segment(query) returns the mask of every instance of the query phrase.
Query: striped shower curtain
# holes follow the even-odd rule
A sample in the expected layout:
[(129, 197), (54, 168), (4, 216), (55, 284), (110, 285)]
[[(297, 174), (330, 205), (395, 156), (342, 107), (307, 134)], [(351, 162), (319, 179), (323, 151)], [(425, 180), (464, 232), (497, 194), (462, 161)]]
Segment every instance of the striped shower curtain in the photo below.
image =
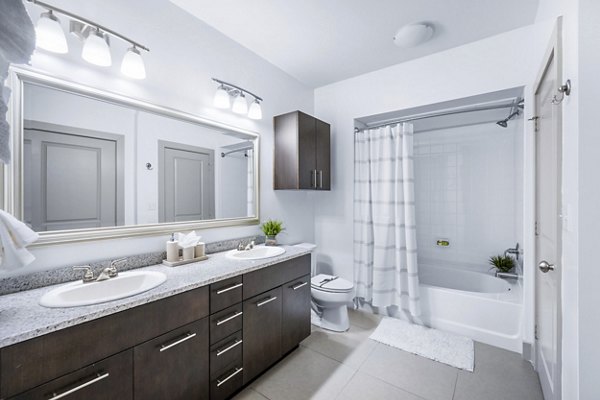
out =
[(413, 161), (413, 125), (407, 123), (356, 132), (355, 137), (354, 225), (354, 277), (357, 297), (377, 307), (397, 306), (414, 317), (420, 316), (415, 215)]

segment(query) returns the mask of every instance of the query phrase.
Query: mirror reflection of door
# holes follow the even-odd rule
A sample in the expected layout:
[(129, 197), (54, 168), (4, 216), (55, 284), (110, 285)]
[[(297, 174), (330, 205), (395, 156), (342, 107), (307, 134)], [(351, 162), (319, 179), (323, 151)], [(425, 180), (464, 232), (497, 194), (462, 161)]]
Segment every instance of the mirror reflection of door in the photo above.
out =
[(47, 231), (115, 226), (123, 224), (123, 198), (122, 181), (118, 175), (122, 173), (118, 155), (123, 153), (119, 146), (123, 144), (116, 135), (29, 121), (24, 131), (24, 172), (25, 176), (24, 201), (24, 219), (36, 231)]
[(214, 174), (214, 150), (172, 142), (159, 141), (159, 222), (176, 222), (215, 219), (215, 208), (214, 199), (215, 195)]

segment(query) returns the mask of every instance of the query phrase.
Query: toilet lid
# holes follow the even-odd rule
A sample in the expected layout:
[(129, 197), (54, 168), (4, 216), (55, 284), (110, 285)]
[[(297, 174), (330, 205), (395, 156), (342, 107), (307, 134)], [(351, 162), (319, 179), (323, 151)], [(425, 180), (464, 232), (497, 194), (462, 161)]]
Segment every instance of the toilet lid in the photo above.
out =
[(352, 290), (353, 284), (345, 279), (330, 275), (324, 274), (319, 274), (311, 279), (311, 286), (316, 289), (331, 292), (348, 292)]

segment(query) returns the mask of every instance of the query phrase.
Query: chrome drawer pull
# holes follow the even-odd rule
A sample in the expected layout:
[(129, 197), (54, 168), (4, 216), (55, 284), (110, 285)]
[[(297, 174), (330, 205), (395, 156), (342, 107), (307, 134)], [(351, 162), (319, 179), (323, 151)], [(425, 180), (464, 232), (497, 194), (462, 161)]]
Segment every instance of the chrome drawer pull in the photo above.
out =
[(269, 303), (277, 299), (277, 297), (275, 296), (256, 303), (256, 306), (259, 307), (260, 307)]
[(217, 379), (217, 387), (219, 387), (235, 376), (239, 373), (243, 371), (243, 369), (241, 366), (240, 368), (236, 368), (235, 371), (228, 376), (224, 379), (223, 380)]
[(221, 325), (229, 321), (242, 315), (243, 313), (244, 312), (240, 311), (233, 314), (226, 318), (221, 320), (217, 320), (216, 323), (217, 326)]
[(227, 292), (238, 288), (243, 286), (243, 283), (238, 283), (236, 284), (235, 284), (225, 288), (217, 290), (216, 293), (218, 295), (222, 294)]
[(223, 349), (217, 349), (216, 356), (218, 357), (225, 353), (241, 344), (242, 344), (243, 340), (241, 339), (239, 339), (227, 347)]
[(159, 351), (162, 352), (167, 350), (182, 343), (195, 337), (197, 333), (188, 333), (183, 337), (171, 343), (166, 345), (164, 344), (160, 347)]
[(49, 400), (55, 400), (60, 399), (80, 390), (86, 387), (104, 379), (109, 377), (109, 373), (107, 372), (102, 374), (98, 372), (94, 378), (84, 383), (66, 391), (58, 394), (55, 392), (52, 393), (52, 397), (49, 398)]
[(299, 289), (307, 285), (309, 283), (307, 282), (304, 282), (297, 284), (293, 286), (291, 286), (291, 287), (294, 291)]

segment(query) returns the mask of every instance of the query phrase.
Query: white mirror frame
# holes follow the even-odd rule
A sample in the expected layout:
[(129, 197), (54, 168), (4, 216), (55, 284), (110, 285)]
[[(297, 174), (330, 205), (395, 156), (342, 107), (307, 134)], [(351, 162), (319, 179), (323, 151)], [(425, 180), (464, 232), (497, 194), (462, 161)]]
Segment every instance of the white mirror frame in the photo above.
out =
[(94, 228), (40, 232), (40, 239), (33, 245), (47, 245), (141, 236), (151, 236), (169, 234), (173, 232), (197, 230), (209, 228), (251, 225), (259, 224), (260, 201), (259, 160), (260, 137), (258, 133), (214, 121), (167, 107), (158, 105), (46, 75), (44, 73), (27, 68), (11, 66), (7, 83), (12, 92), (8, 108), (7, 118), (11, 128), (11, 143), (12, 161), (9, 165), (0, 163), (0, 189), (4, 190), (0, 198), (0, 207), (22, 221), (23, 217), (23, 149), (24, 125), (23, 121), (24, 99), (24, 83), (38, 84), (121, 105), (184, 121), (239, 133), (252, 137), (254, 141), (254, 174), (254, 202), (256, 206), (256, 215), (251, 217), (167, 223)]

